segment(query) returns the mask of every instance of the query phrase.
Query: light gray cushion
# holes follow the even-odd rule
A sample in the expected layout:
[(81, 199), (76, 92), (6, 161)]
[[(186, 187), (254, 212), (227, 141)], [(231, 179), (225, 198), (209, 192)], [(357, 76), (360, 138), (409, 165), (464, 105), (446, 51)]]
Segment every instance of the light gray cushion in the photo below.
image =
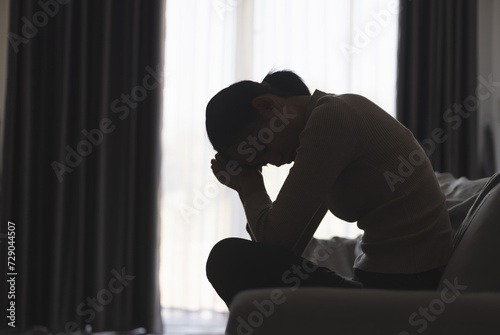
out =
[(464, 177), (456, 178), (450, 173), (445, 173), (435, 172), (435, 174), (442, 192), (445, 196), (445, 202), (447, 207), (453, 231), (455, 232), (464, 220), (470, 208), (484, 186), (490, 178), (484, 178), (473, 180), (468, 179)]
[(356, 258), (361, 252), (360, 246), (361, 238), (360, 234), (357, 238), (345, 238), (336, 236), (330, 239), (319, 239), (313, 238), (305, 250), (302, 256), (312, 261), (321, 266), (326, 267), (334, 271), (343, 276), (349, 277), (353, 277), (353, 265)]
[(442, 191), (446, 198), (446, 204), (447, 208), (451, 208), (465, 201), (472, 196), (477, 195), (482, 189), (488, 181), (490, 177), (472, 180), (465, 177), (455, 178), (451, 173), (445, 172), (447, 173), (437, 172), (436, 170), (435, 174), (439, 185)]

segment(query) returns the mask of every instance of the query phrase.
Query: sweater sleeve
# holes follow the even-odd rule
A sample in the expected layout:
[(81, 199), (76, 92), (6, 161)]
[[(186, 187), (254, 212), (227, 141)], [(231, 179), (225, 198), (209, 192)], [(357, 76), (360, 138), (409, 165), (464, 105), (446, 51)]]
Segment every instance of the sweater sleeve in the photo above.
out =
[(282, 246), (297, 253), (306, 246), (326, 212), (324, 202), (327, 194), (340, 174), (358, 154), (358, 140), (355, 127), (359, 127), (356, 116), (345, 102), (332, 96), (320, 98), (308, 119), (305, 127), (300, 136), (300, 143), (294, 164), (274, 203), (265, 192), (255, 194), (245, 200), (244, 207), (250, 229), (256, 241)]

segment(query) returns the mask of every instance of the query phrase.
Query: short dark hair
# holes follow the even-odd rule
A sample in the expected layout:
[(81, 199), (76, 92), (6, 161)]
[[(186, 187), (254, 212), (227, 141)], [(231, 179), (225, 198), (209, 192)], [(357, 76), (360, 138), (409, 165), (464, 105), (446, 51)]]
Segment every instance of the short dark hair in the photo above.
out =
[(285, 70), (271, 72), (264, 78), (263, 82), (268, 84), (272, 87), (283, 92), (291, 96), (311, 95), (309, 90), (302, 79), (298, 75), (291, 71)]
[(311, 95), (308, 88), (300, 77), (292, 71), (284, 70), (270, 73), (265, 77), (262, 83), (250, 81), (241, 81), (231, 85), (218, 93), (208, 102), (206, 110), (206, 128), (209, 139), (214, 149), (224, 155), (237, 139), (242, 130), (251, 123), (255, 121), (259, 118), (259, 114), (252, 104), (253, 99), (264, 94), (273, 94), (281, 97), (285, 97), (307, 95)]

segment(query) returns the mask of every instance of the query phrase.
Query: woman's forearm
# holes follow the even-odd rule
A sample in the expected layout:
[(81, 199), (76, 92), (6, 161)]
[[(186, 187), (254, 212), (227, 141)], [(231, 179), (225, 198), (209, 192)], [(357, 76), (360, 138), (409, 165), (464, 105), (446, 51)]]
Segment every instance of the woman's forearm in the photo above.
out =
[(247, 178), (243, 181), (240, 184), (240, 188), (238, 191), (238, 193), (243, 204), (245, 204), (246, 200), (253, 195), (259, 193), (267, 193), (263, 180), (263, 179), (260, 175), (260, 177), (251, 178)]

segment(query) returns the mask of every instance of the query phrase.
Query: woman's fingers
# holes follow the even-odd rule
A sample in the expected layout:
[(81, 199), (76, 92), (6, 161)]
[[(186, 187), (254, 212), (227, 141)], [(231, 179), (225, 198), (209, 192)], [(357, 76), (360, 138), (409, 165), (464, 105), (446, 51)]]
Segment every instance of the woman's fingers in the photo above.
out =
[[(214, 159), (211, 160), (211, 168), (213, 173), (218, 181), (222, 184), (231, 188), (236, 189), (234, 184), (233, 186), (231, 178), (228, 178), (229, 175), (226, 170), (226, 165), (227, 165), (226, 161), (220, 154), (216, 154)], [(225, 172), (226, 173), (221, 173), (221, 172)]]
[(220, 163), (221, 165), (225, 165), (227, 163), (226, 159), (223, 158), (222, 155), (221, 156), (218, 152), (215, 156), (216, 161)]
[(211, 168), (214, 173), (214, 174), (222, 170), (222, 166), (216, 159), (212, 159), (211, 162)]

